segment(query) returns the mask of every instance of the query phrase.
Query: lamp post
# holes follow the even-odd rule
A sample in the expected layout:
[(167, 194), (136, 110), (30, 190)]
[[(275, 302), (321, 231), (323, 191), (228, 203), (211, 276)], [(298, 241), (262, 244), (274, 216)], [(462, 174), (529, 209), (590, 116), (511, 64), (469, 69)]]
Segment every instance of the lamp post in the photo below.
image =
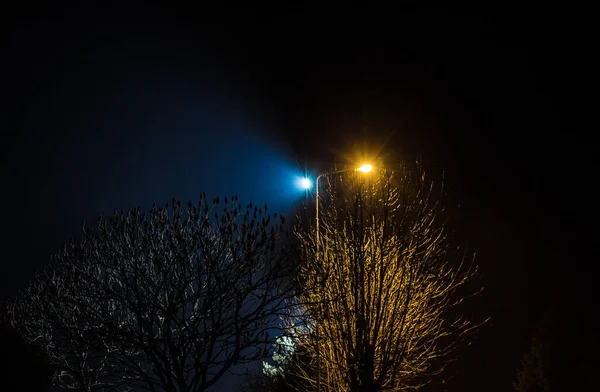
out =
[[(330, 175), (352, 171), (359, 171), (364, 173), (368, 173), (373, 169), (372, 165), (368, 164), (364, 164), (356, 169), (348, 169), (335, 171), (321, 174), (317, 176), (315, 183), (315, 190), (316, 202), (315, 206), (316, 212), (316, 241), (317, 251), (316, 249), (317, 259), (319, 256), (320, 235), (319, 226), (319, 181), (321, 177), (325, 177)], [(320, 392), (320, 349), (317, 342), (317, 392)], [(319, 338), (317, 332), (317, 341)], [(318, 329), (318, 323), (317, 326)]]
[(342, 173), (352, 171), (359, 171), (365, 173), (367, 173), (371, 171), (373, 167), (369, 164), (365, 164), (355, 169), (348, 169), (335, 171), (333, 172), (323, 173), (317, 176), (315, 183), (316, 205), (316, 235), (317, 253), (318, 255), (318, 250), (320, 237), (319, 226), (319, 180), (321, 177), (325, 177), (330, 175)]

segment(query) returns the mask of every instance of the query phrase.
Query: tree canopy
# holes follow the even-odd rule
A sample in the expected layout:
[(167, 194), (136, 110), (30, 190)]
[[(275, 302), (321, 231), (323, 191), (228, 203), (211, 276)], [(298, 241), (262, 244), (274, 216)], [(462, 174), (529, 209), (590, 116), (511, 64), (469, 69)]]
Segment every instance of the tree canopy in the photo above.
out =
[(10, 321), (27, 341), (37, 344), (43, 350), (54, 370), (53, 385), (67, 389), (88, 391), (103, 390), (124, 391), (133, 386), (151, 391), (202, 391), (214, 384), (235, 365), (250, 362), (266, 356), (279, 318), (285, 313), (293, 291), (293, 282), (288, 277), (290, 250), (280, 240), (283, 231), (283, 218), (267, 214), (267, 207), (241, 206), (237, 197), (209, 202), (204, 194), (197, 204), (188, 203), (186, 210), (176, 201), (163, 207), (155, 206), (147, 214), (139, 209), (118, 212), (108, 221), (101, 217), (95, 230), (84, 227), (82, 237), (55, 254), (48, 263), (9, 306)]

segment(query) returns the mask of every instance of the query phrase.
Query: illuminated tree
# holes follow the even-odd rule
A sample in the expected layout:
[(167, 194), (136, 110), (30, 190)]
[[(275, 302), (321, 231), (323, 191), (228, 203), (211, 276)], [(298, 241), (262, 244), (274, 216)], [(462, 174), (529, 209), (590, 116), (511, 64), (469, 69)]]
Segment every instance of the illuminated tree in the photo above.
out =
[(383, 169), (369, 176), (349, 174), (330, 177), (326, 195), (320, 202), (320, 241), (317, 245), (314, 230), (297, 230), (305, 251), (300, 254), (308, 256), (300, 266), (300, 283), (314, 287), (300, 298), (310, 316), (305, 322), (310, 333), (297, 337), (311, 355), (312, 373), (300, 370), (300, 375), (312, 384), (311, 390), (332, 391), (402, 391), (418, 388), (442, 372), (455, 351), (481, 323), (474, 323), (464, 316), (459, 307), (465, 299), (482, 289), (471, 287), (471, 282), (478, 272), (472, 258), (452, 246), (440, 217), (442, 209), (435, 195), (434, 183), (427, 180), (418, 165), (411, 169), (406, 165), (396, 172)]
[(262, 371), (258, 373), (255, 371), (248, 372), (242, 390), (248, 392), (288, 392), (309, 391), (313, 390), (310, 380), (306, 380), (306, 375), (311, 373), (313, 370), (310, 365), (310, 358), (309, 354), (298, 338), (300, 335), (291, 336), (289, 335), (283, 335), (273, 343), (273, 355), (269, 362), (263, 362)]
[(108, 222), (101, 218), (96, 230), (85, 229), (80, 243), (74, 241), (57, 254), (10, 306), (11, 322), (29, 342), (34, 342), (43, 349), (56, 372), (53, 379), (54, 386), (83, 391), (105, 390), (120, 391), (135, 387), (151, 391), (202, 391), (214, 384), (235, 365), (256, 360), (266, 355), (276, 321), (285, 313), (293, 287), (287, 271), (289, 253), (279, 240), (283, 222), (274, 222), (264, 209), (253, 207), (242, 208), (235, 197), (220, 208), (218, 199), (209, 204), (204, 195), (196, 206), (190, 203), (185, 213), (174, 200), (171, 207), (153, 207), (148, 216), (138, 209), (118, 213)]

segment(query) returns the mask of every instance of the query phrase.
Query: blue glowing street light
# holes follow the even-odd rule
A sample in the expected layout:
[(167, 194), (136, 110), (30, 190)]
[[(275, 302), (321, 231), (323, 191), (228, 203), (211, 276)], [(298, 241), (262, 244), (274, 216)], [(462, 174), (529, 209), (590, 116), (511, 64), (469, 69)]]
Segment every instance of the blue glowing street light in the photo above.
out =
[(303, 189), (308, 190), (312, 187), (312, 181), (308, 178), (302, 178), (300, 181), (300, 185)]

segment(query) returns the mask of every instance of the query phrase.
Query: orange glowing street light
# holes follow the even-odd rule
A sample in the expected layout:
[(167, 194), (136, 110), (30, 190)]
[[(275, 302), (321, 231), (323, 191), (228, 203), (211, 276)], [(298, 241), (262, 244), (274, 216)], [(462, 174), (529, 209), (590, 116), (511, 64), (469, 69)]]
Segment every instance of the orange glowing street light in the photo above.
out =
[(364, 164), (355, 170), (365, 173), (369, 173), (368, 172), (372, 171), (373, 168), (371, 164), (365, 163), (367, 164)]

